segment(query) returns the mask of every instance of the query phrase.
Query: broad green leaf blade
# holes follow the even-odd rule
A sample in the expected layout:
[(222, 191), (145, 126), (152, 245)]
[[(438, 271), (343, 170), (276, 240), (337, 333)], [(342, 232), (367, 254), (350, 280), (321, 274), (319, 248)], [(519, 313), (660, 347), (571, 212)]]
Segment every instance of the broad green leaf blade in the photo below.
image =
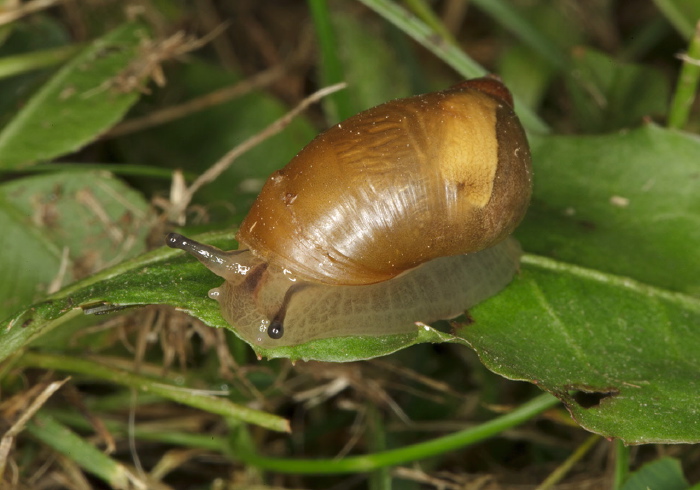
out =
[[(120, 307), (158, 303), (155, 297), (161, 298), (161, 302), (177, 306), (181, 303), (175, 300), (177, 294), (171, 283), (176, 274), (194, 272), (187, 277), (196, 286), (198, 281), (205, 278), (193, 271), (168, 268), (151, 269), (151, 264), (156, 264), (173, 255), (169, 250), (159, 249), (95, 274), (66, 288), (19, 312), (1, 324), (4, 329), (0, 334), (0, 360), (4, 359), (26, 346), (33, 339), (39, 337), (73, 317), (80, 314), (82, 308), (97, 307), (107, 300), (112, 305)], [(199, 290), (195, 290), (185, 298), (202, 317), (207, 311), (199, 312), (195, 299)], [(106, 291), (110, 287), (114, 288)]]
[[(140, 194), (106, 172), (86, 172), (74, 171), (31, 176), (0, 185), (0, 248), (3, 252), (0, 256), (0, 318), (5, 319), (11, 312), (44, 296), (50, 283), (59, 278), (57, 287), (143, 252), (150, 222), (149, 205)], [(66, 263), (61, 281), (60, 273), (62, 259)]]
[(525, 256), (522, 275), (500, 294), (470, 311), (473, 321), (458, 333), (478, 354), (488, 369), (509, 378), (533, 382), (561, 399), (578, 422), (587, 429), (608, 437), (621, 438), (626, 444), (699, 442), (700, 372), (700, 300), (658, 289), (627, 279), (556, 262), (542, 257)]
[[(212, 327), (232, 328), (221, 316), (218, 304), (207, 296), (208, 290), (221, 284), (221, 279), (210, 272), (189, 256), (176, 250), (161, 248), (72, 285), (17, 314), (6, 323), (0, 325), (0, 361), (35, 338), (54, 328), (83, 309), (88, 312), (100, 312), (114, 308), (152, 304), (168, 304), (188, 312)], [(315, 341), (302, 346), (273, 349), (256, 349), (256, 353), (261, 357), (345, 362), (382, 356), (417, 343), (446, 341), (453, 338), (428, 327), (416, 327), (416, 334), (409, 334), (367, 338), (358, 337)], [(231, 249), (233, 233), (203, 235), (198, 238), (207, 243)]]
[(557, 136), (532, 139), (535, 185), (533, 200), (525, 220), (515, 233), (526, 251), (556, 258), (563, 261), (632, 278), (660, 287), (700, 295), (700, 251), (700, 179), (697, 172), (700, 159), (700, 141), (698, 137), (649, 125), (631, 131), (601, 136)]
[(26, 217), (13, 208), (4, 198), (0, 196), (0, 229), (4, 230), (0, 236), (0, 246), (3, 252), (0, 256), (0, 269), (2, 273), (0, 281), (0, 317), (5, 318), (20, 307), (38, 299), (37, 289), (45, 291), (48, 284), (56, 275), (60, 264), (61, 250), (26, 224)]
[(622, 490), (645, 490), (652, 489), (675, 490), (685, 490), (690, 488), (688, 483), (685, 477), (679, 460), (668, 457), (664, 457), (644, 465), (637, 471), (632, 474), (622, 488)]
[[(126, 74), (131, 77), (127, 82), (140, 81), (141, 73), (126, 73), (139, 56), (139, 47), (147, 38), (146, 28), (137, 24), (126, 24), (94, 42), (53, 76), (0, 132), (0, 169), (16, 168), (42, 160), (53, 158), (77, 150), (91, 141), (121, 118), (139, 96), (139, 87), (125, 84)], [(125, 75), (121, 81), (119, 75)]]

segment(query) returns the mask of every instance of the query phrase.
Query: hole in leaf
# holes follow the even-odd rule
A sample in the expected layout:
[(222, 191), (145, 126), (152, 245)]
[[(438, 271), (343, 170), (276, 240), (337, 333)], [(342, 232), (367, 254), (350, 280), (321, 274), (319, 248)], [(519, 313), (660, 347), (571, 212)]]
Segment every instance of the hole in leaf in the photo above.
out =
[(588, 409), (599, 406), (602, 401), (607, 398), (618, 394), (618, 390), (602, 391), (585, 391), (577, 390), (572, 395), (575, 402), (583, 408)]

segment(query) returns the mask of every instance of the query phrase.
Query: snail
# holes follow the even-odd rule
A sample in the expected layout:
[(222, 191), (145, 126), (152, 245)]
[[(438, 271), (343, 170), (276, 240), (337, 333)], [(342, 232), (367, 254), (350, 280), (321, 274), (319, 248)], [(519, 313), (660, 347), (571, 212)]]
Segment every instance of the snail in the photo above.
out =
[(506, 87), (493, 77), (468, 80), (442, 91), (391, 101), (357, 114), (318, 135), (282, 169), (270, 175), (236, 235), (240, 249), (226, 252), (171, 232), (166, 244), (189, 252), (226, 282), (208, 293), (220, 303), (223, 317), (244, 340), (258, 347), (292, 346), (323, 338), (350, 336), (373, 336), (415, 332), (418, 325), (455, 317), (506, 287), (519, 267), (520, 247), (510, 235), (523, 218), (531, 197), (532, 177), (530, 154), (526, 136), (513, 109), (512, 97)]

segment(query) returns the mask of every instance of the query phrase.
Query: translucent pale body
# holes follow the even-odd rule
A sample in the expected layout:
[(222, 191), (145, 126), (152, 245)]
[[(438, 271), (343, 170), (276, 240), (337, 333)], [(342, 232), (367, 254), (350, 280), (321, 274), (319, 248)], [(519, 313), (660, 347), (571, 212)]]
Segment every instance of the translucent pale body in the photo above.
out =
[[(472, 306), (495, 294), (507, 285), (517, 271), (521, 252), (518, 243), (511, 237), (494, 246), (476, 253), (436, 259), (388, 281), (364, 286), (333, 286), (292, 281), (289, 272), (268, 267), (247, 251), (231, 255), (232, 263), (217, 261), (217, 266), (229, 272), (226, 283), (210, 292), (210, 297), (219, 301), (224, 317), (241, 337), (251, 344), (267, 348), (298, 345), (317, 339), (351, 336), (376, 336), (413, 332), (417, 330), (416, 322), (430, 323), (440, 319), (454, 318)], [(280, 338), (270, 338), (267, 328), (283, 307), (286, 295), (287, 301), (283, 318), (284, 333)], [(250, 272), (245, 275), (229, 273), (234, 270), (240, 270), (239, 263), (250, 263)], [(257, 267), (264, 269), (255, 279), (251, 277)], [(205, 265), (210, 266), (200, 255), (195, 254)], [(296, 288), (288, 295), (291, 286)], [(221, 252), (223, 257), (231, 253)]]

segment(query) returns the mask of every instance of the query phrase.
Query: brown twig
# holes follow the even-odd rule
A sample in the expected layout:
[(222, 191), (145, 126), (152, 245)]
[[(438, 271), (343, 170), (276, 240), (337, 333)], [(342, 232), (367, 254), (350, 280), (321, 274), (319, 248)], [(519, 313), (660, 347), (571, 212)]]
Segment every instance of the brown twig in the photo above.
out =
[(286, 74), (288, 66), (278, 65), (263, 71), (247, 79), (230, 86), (225, 87), (183, 103), (156, 111), (145, 116), (128, 120), (116, 126), (104, 135), (103, 139), (118, 137), (170, 122), (186, 116), (190, 114), (204, 110), (245, 94), (255, 89), (268, 86)]

